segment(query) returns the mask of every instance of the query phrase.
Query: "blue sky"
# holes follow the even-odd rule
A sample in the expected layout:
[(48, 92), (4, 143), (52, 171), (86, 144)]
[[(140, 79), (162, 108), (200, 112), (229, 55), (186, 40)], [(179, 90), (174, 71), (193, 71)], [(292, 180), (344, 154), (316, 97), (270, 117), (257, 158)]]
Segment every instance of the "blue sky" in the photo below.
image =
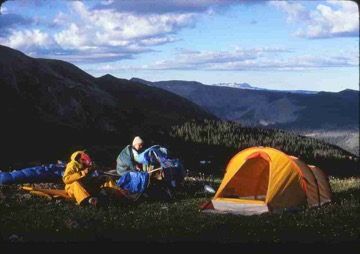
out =
[(151, 81), (179, 80), (196, 81), (209, 85), (219, 83), (247, 83), (256, 87), (284, 90), (340, 91), (348, 88), (359, 91), (359, 9), (355, 1), (270, 1), (248, 0), (243, 1), (219, 0), (176, 0), (96, 1), (86, 0), (82, 1), (58, 0), (45, 1), (23, 0), (9, 0), (2, 3), (0, 19), (0, 44), (16, 49), (34, 58), (46, 58), (63, 60), (74, 64), (95, 77), (110, 74), (119, 78), (128, 79), (135, 77)]

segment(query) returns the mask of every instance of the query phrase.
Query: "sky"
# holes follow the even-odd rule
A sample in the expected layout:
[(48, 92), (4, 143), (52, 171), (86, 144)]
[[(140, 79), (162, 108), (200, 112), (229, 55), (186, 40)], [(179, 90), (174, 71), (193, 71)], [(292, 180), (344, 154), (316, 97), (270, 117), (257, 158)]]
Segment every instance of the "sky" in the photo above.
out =
[(85, 0), (81, 1), (61, 0), (7, 0), (1, 5), (0, 24), (0, 44), (20, 51), (31, 57), (63, 60), (71, 63), (93, 76), (98, 77), (108, 74), (124, 79), (138, 78), (154, 82), (174, 80), (195, 81), (208, 85), (223, 83), (246, 83), (255, 87), (280, 90), (301, 90), (337, 92), (346, 89), (359, 90), (359, 7), (355, 1), (338, 0), (334, 1), (318, 1), (314, 0), (300, 1), (222, 0), (165, 0), (99, 1)]

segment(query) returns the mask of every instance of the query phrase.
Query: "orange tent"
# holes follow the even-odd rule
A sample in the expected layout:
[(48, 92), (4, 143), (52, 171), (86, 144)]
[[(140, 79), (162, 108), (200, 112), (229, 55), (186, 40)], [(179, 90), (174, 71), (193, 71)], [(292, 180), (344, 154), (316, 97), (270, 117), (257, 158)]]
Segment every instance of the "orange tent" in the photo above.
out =
[(253, 147), (244, 150), (236, 154), (230, 161), (227, 166), (225, 175), (212, 201), (213, 206), (215, 210), (239, 214), (248, 215), (277, 212), (286, 209), (291, 209), (298, 208), (303, 205), (318, 206), (331, 201), (331, 191), (328, 178), (324, 172), (319, 168), (314, 166), (310, 166), (296, 157), (287, 155), (279, 150), (268, 147)]

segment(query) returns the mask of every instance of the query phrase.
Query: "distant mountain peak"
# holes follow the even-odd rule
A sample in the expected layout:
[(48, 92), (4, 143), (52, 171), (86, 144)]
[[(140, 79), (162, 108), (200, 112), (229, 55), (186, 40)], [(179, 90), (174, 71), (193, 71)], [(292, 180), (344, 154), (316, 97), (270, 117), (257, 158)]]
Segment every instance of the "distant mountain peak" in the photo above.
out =
[(106, 74), (102, 76), (96, 79), (100, 80), (118, 80), (118, 78), (114, 76), (113, 76), (110, 74)]
[(117, 78), (115, 77), (114, 76), (110, 74), (106, 74), (101, 77), (106, 78)]
[(246, 83), (219, 83), (215, 84), (211, 84), (214, 86), (229, 87), (233, 88), (246, 89), (254, 89), (258, 90), (261, 88), (252, 87), (250, 84)]
[(358, 93), (359, 91), (358, 90), (350, 89), (346, 89), (339, 92), (340, 93)]
[(296, 93), (309, 94), (313, 94), (317, 93), (316, 91), (298, 90), (278, 90), (262, 88), (251, 86), (250, 84), (246, 83), (218, 83), (216, 84), (212, 84), (212, 86), (227, 87), (239, 89), (256, 90), (262, 90), (280, 92)]

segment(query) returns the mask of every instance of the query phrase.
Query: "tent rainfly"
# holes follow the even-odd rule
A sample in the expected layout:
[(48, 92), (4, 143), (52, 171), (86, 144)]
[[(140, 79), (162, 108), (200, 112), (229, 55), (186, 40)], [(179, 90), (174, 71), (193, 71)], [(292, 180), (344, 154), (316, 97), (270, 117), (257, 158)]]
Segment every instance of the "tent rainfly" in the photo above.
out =
[(302, 206), (306, 205), (313, 206), (320, 206), (331, 201), (331, 190), (328, 177), (320, 168), (307, 164), (298, 158), (286, 154), (276, 149), (269, 147), (252, 147), (239, 152), (228, 163), (224, 177), (215, 195), (211, 201), (215, 210), (237, 214), (250, 215), (268, 213), (275, 213), (287, 209), (297, 209)]

